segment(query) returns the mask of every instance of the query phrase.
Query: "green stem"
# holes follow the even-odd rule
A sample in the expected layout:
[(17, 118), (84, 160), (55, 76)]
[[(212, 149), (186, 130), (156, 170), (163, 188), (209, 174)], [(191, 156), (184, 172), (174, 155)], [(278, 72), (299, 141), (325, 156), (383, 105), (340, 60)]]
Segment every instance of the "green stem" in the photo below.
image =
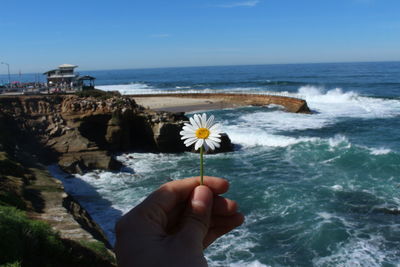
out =
[(203, 185), (203, 175), (204, 171), (203, 164), (203, 155), (204, 149), (202, 145), (200, 148), (200, 185)]

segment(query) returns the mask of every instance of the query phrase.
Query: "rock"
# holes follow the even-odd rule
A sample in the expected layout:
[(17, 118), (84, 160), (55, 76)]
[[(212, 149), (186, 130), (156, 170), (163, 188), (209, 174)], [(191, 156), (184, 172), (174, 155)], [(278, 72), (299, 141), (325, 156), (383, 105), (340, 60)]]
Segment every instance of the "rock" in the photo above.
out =
[(234, 151), (234, 147), (229, 137), (226, 133), (221, 133), (221, 139), (220, 148), (218, 148), (214, 151), (212, 152), (213, 154), (218, 153), (230, 152)]
[[(81, 173), (94, 169), (119, 169), (121, 165), (109, 154), (113, 152), (133, 151), (175, 153), (189, 151), (184, 145), (179, 134), (184, 123), (188, 118), (182, 113), (157, 112), (145, 109), (137, 105), (132, 98), (113, 95), (107, 98), (89, 96), (83, 97), (70, 95), (66, 96), (32, 96), (6, 97), (0, 98), (0, 113), (11, 118), (20, 132), (26, 136), (21, 138), (25, 141), (29, 140), (29, 144), (34, 144), (38, 151), (46, 151), (43, 155), (49, 161), (56, 161), (64, 171), (71, 173)], [(223, 136), (221, 148), (212, 153), (232, 151), (232, 144), (227, 136)]]
[(122, 143), (123, 131), (121, 127), (117, 125), (109, 125), (107, 128), (106, 134), (105, 137), (106, 142), (110, 145), (110, 149), (113, 150), (117, 150), (122, 147)]
[(83, 173), (89, 170), (95, 169), (112, 170), (118, 170), (122, 167), (121, 163), (113, 158), (108, 152), (99, 150), (101, 151), (92, 151), (73, 153), (66, 153), (61, 156), (58, 162), (59, 166), (65, 171), (69, 173)]
[(104, 243), (107, 248), (111, 249), (112, 247), (107, 238), (105, 234), (98, 224), (94, 221), (90, 215), (71, 195), (65, 194), (62, 204), (64, 208), (66, 208), (69, 212), (80, 225), (83, 229), (90, 233), (94, 238)]
[(186, 148), (181, 139), (179, 134), (182, 128), (183, 124), (179, 123), (162, 122), (157, 124), (153, 127), (154, 137), (155, 142), (157, 146), (157, 149), (161, 152), (168, 153), (185, 152)]

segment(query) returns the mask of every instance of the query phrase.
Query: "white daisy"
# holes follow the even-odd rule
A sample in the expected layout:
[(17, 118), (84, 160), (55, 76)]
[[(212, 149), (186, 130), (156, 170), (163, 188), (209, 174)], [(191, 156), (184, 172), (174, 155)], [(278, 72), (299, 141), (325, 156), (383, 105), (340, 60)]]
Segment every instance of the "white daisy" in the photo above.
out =
[(214, 123), (214, 117), (212, 114), (207, 121), (207, 116), (204, 112), (202, 115), (196, 114), (190, 119), (190, 123), (185, 123), (183, 129), (180, 133), (182, 136), (181, 140), (185, 140), (184, 143), (187, 147), (195, 143), (195, 150), (197, 150), (204, 145), (206, 151), (209, 149), (213, 150), (220, 147), (220, 137), (219, 124)]

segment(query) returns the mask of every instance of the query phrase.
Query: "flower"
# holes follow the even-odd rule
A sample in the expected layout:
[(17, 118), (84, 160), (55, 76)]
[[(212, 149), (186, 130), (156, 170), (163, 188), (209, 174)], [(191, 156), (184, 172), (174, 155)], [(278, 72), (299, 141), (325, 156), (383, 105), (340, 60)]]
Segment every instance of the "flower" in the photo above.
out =
[(214, 117), (212, 114), (207, 121), (207, 116), (204, 112), (202, 115), (196, 114), (190, 119), (190, 123), (185, 123), (183, 129), (180, 133), (182, 136), (181, 140), (185, 140), (184, 144), (188, 147), (193, 144), (195, 144), (195, 150), (197, 150), (204, 145), (206, 151), (210, 149), (213, 150), (220, 147), (220, 137), (219, 124), (214, 123)]

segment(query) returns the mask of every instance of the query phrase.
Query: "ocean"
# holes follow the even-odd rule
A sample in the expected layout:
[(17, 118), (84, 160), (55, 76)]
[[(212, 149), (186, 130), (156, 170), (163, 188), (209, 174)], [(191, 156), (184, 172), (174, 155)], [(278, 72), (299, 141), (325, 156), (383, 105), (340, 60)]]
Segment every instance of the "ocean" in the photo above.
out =
[[(284, 94), (305, 99), (314, 114), (296, 114), (284, 112), (280, 106), (254, 107), (206, 111), (215, 116), (235, 145), (235, 152), (205, 156), (205, 174), (227, 178), (232, 185), (226, 196), (237, 201), (246, 218), (243, 225), (214, 243), (204, 252), (211, 266), (398, 266), (400, 262), (400, 216), (391, 213), (400, 207), (400, 62), (381, 63), (350, 63), (273, 65), (116, 70), (85, 72), (96, 77), (96, 87), (105, 90), (117, 90), (124, 94), (172, 92), (239, 92)], [(116, 156), (127, 167), (117, 173), (97, 171), (69, 178), (55, 166), (49, 166), (52, 173), (64, 182), (67, 191), (77, 198), (106, 232), (112, 243), (115, 239), (113, 227), (116, 220), (146, 197), (150, 192), (171, 179), (178, 179), (199, 175), (198, 155), (190, 153), (174, 154), (130, 153)]]

